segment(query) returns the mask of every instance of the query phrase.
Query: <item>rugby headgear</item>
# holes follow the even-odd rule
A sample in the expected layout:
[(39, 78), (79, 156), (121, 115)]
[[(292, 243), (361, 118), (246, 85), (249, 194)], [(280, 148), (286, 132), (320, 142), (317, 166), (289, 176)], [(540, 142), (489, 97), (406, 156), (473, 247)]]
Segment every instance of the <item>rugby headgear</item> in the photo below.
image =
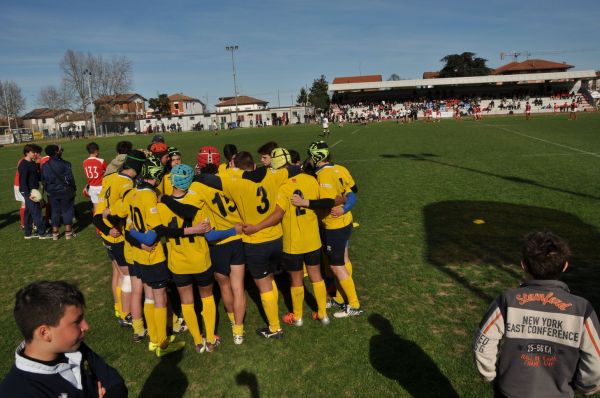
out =
[(138, 174), (140, 173), (144, 163), (146, 160), (146, 156), (144, 152), (137, 150), (133, 150), (128, 152), (123, 163), (123, 169), (132, 169)]
[(174, 156), (181, 156), (181, 152), (175, 147), (171, 147), (173, 146), (169, 147), (168, 148), (168, 154), (169, 158), (172, 158)]
[(155, 134), (152, 139), (152, 143), (159, 142), (164, 143), (165, 141), (163, 136), (159, 134)]
[(186, 191), (188, 190), (193, 180), (194, 176), (194, 170), (190, 165), (181, 164), (176, 166), (171, 170), (170, 177), (170, 181), (172, 186), (179, 189)]
[(270, 153), (271, 158), (271, 162), (270, 167), (274, 169), (278, 169), (283, 167), (291, 163), (291, 156), (287, 149), (279, 147), (272, 150), (271, 155)]
[(160, 158), (161, 157), (168, 153), (168, 148), (166, 144), (162, 142), (154, 142), (150, 147), (150, 151), (156, 156)]
[(315, 165), (320, 162), (328, 158), (329, 154), (329, 147), (325, 141), (314, 141), (309, 145), (308, 150), (308, 155), (311, 159), (311, 160)]
[(219, 152), (217, 148), (213, 146), (204, 146), (200, 148), (197, 157), (197, 164), (200, 169), (209, 164), (214, 164), (218, 166), (220, 162), (220, 156)]
[(141, 179), (154, 179), (158, 181), (162, 179), (164, 172), (164, 168), (159, 158), (152, 156), (147, 158), (143, 165), (140, 175)]

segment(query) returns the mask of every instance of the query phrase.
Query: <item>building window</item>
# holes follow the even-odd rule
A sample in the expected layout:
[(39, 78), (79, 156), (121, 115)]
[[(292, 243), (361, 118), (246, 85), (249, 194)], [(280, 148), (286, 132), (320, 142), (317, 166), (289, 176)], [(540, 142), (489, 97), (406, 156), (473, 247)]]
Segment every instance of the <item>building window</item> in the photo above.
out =
[(151, 123), (151, 120), (146, 120), (146, 123)]
[(179, 120), (183, 119), (182, 116), (179, 116), (178, 118)]
[(191, 120), (195, 120), (195, 117), (191, 116), (193, 117), (188, 118)]

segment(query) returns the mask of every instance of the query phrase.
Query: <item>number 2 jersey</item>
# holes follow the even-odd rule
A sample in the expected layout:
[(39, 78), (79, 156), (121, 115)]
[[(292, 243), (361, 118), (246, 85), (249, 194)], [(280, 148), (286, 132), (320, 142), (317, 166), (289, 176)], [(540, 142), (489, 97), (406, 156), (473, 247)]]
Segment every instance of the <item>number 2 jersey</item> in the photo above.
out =
[(292, 195), (296, 194), (307, 200), (314, 200), (319, 199), (319, 184), (315, 178), (307, 174), (301, 173), (287, 180), (280, 188), (277, 197), (277, 206), (281, 208), (285, 213), (282, 219), (281, 223), (283, 235), (283, 252), (290, 254), (302, 254), (311, 252), (317, 250), (321, 247), (321, 242), (319, 233), (318, 218), (314, 210), (307, 208), (297, 207), (291, 204), (291, 199)]

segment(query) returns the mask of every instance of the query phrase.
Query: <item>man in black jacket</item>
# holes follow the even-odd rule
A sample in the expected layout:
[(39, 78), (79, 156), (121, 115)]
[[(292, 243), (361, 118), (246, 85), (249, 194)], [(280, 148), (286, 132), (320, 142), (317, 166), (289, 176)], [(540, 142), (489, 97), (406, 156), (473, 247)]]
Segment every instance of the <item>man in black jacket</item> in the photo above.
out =
[(70, 163), (62, 159), (63, 149), (58, 145), (52, 144), (45, 147), (45, 152), (50, 158), (42, 167), (41, 173), (45, 188), (48, 195), (51, 206), (51, 214), (52, 238), (56, 241), (59, 237), (59, 228), (62, 222), (65, 226), (65, 238), (70, 239), (74, 236), (72, 229), (72, 223), (74, 212), (74, 200), (76, 189), (75, 182)]
[(83, 342), (85, 332), (90, 328), (84, 317), (85, 300), (80, 290), (71, 284), (61, 281), (40, 281), (29, 285), (17, 292), (14, 313), (15, 320), (24, 340), (15, 352), (15, 364), (0, 384), (0, 397), (45, 397), (116, 398), (127, 397), (128, 391), (122, 378), (116, 370), (108, 365), (105, 361)]

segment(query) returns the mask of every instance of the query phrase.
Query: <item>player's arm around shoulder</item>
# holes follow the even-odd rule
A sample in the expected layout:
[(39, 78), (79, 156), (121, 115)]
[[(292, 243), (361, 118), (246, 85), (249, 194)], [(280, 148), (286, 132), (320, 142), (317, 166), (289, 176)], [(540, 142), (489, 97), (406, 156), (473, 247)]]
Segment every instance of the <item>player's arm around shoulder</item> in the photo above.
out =
[(597, 315), (592, 306), (588, 302), (584, 321), (584, 325), (580, 349), (580, 358), (575, 377), (575, 384), (578, 389), (586, 395), (590, 395), (600, 391), (600, 326)]
[(496, 369), (499, 344), (505, 333), (505, 326), (503, 311), (503, 299), (500, 297), (491, 304), (483, 318), (475, 335), (473, 341), (473, 352), (476, 365), (479, 372), (486, 381), (493, 381), (496, 376)]

